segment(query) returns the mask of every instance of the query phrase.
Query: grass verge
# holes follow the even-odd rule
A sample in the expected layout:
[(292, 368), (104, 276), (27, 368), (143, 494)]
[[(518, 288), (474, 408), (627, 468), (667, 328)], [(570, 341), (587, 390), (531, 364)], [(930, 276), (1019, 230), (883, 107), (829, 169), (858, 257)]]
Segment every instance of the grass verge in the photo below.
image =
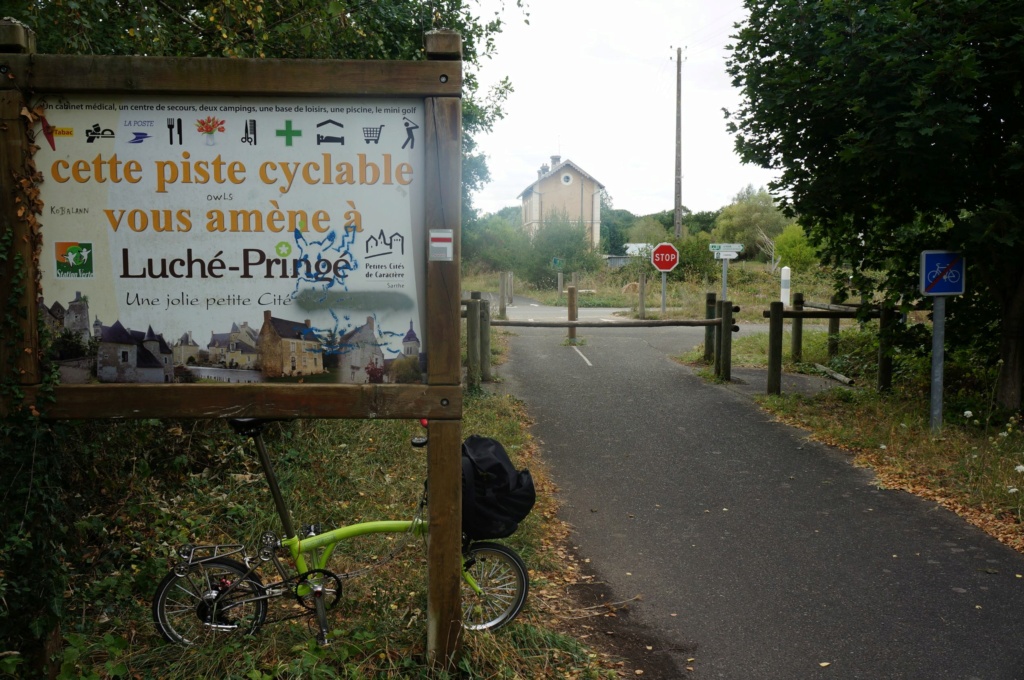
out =
[[(306, 617), (266, 625), (253, 636), (228, 637), (215, 645), (183, 648), (163, 643), (151, 622), (150, 601), (157, 584), (174, 562), (173, 551), (180, 543), (245, 543), (252, 550), (265, 530), (280, 531), (266, 485), (248, 446), (220, 423), (150, 421), (69, 425), (67, 435), (79, 437), (67, 450), (76, 457), (75, 501), (79, 518), (69, 530), (71, 580), (68, 588), (61, 678), (421, 678), (613, 678), (613, 662), (559, 631), (563, 584), (582, 578), (560, 546), (567, 529), (555, 518), (553, 490), (528, 432), (523, 406), (512, 397), (475, 394), (466, 398), (462, 433), (492, 436), (503, 442), (518, 465), (532, 468), (538, 487), (538, 505), (516, 535), (504, 541), (520, 552), (530, 569), (532, 591), (523, 615), (507, 628), (491, 633), (466, 632), (463, 654), (454, 673), (433, 672), (426, 666), (426, 552), (417, 538), (395, 553), (403, 537), (376, 537), (383, 542), (356, 546), (338, 558), (378, 566), (362, 577), (345, 582), (342, 600), (332, 616), (332, 646), (317, 648)], [(296, 524), (320, 522), (329, 527), (369, 519), (411, 518), (423, 488), (425, 456), (407, 444), (420, 427), (409, 421), (337, 421), (280, 422), (265, 436)], [(270, 619), (291, 613), (278, 598), (270, 608)]]

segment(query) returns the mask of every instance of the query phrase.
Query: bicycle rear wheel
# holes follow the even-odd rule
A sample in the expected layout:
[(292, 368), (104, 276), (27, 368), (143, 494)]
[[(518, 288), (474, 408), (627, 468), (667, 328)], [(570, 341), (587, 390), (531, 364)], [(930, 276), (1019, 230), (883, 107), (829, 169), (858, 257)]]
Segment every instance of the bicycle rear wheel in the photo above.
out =
[(220, 558), (187, 566), (181, 575), (176, 568), (171, 570), (158, 586), (153, 600), (152, 613), (158, 631), (168, 641), (184, 645), (201, 643), (218, 634), (253, 634), (266, 620), (267, 602), (264, 598), (266, 591), (256, 574), (246, 575), (249, 569), (234, 560)]
[[(494, 630), (510, 623), (523, 608), (529, 590), (529, 581), (526, 566), (515, 551), (501, 544), (489, 542), (473, 543), (463, 556), (464, 574), (462, 589), (464, 627), (471, 630)], [(470, 585), (469, 578), (479, 587), (479, 592)]]

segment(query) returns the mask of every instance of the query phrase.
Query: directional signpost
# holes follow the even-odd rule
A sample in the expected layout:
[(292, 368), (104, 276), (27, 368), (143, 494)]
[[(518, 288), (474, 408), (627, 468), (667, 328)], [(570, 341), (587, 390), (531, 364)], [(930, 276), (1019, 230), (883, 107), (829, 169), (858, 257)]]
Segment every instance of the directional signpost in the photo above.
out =
[(714, 255), (716, 259), (722, 260), (722, 301), (727, 300), (727, 280), (728, 264), (729, 260), (737, 258), (739, 253), (743, 252), (744, 246), (740, 243), (711, 243), (708, 248)]
[(673, 270), (679, 263), (679, 253), (676, 247), (670, 243), (662, 242), (657, 245), (651, 252), (651, 264), (662, 273), (662, 298), (661, 311), (663, 319), (666, 313), (667, 273)]
[(962, 295), (965, 291), (965, 260), (961, 253), (952, 251), (929, 250), (921, 252), (920, 261), (920, 290), (922, 294), (933, 298), (933, 327), (930, 406), (930, 424), (933, 433), (938, 433), (941, 428), (942, 420), (944, 366), (944, 336), (945, 304), (947, 296)]

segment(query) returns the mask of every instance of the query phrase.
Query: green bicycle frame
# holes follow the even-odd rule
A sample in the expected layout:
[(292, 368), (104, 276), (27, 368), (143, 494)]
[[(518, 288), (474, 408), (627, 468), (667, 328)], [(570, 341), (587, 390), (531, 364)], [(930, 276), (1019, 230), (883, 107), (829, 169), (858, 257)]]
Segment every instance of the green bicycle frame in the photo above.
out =
[[(421, 519), (412, 520), (389, 520), (365, 522), (337, 528), (315, 536), (304, 538), (293, 536), (281, 540), (282, 545), (288, 549), (299, 573), (303, 574), (312, 569), (324, 569), (332, 556), (335, 549), (340, 542), (356, 537), (378, 533), (400, 533), (411, 532), (419, 536), (427, 534), (427, 522)], [(308, 563), (305, 556), (323, 548), (322, 554), (314, 558), (312, 566)]]

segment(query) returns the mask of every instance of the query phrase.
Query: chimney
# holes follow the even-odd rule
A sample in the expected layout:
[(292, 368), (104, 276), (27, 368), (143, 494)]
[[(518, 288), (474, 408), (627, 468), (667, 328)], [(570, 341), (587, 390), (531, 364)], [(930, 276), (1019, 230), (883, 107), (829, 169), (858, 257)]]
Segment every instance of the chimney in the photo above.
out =
[(368, 326), (371, 331), (374, 329), (374, 320), (372, 316), (368, 316), (366, 325)]
[(561, 159), (560, 155), (552, 155), (551, 158), (551, 164), (552, 168), (557, 167), (555, 166), (559, 165)]
[(540, 169), (541, 176), (545, 175), (549, 172), (550, 168), (547, 164), (542, 164), (541, 168)]
[(271, 321), (271, 311), (269, 310), (264, 310), (264, 325), (269, 324)]
[(311, 328), (311, 320), (309, 319), (305, 319), (304, 322), (305, 327), (307, 328)]

